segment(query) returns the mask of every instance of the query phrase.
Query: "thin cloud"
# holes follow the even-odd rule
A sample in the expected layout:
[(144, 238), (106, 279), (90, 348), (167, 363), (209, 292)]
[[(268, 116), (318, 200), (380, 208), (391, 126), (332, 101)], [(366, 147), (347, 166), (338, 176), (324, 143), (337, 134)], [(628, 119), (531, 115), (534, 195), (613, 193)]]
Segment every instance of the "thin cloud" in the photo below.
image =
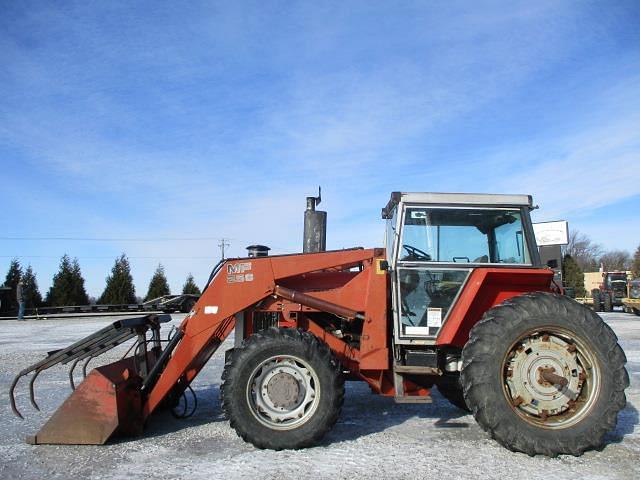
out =
[[(151, 12), (124, 4), (45, 6), (34, 9), (9, 9), (1, 20), (0, 51), (6, 67), (0, 74), (0, 154), (7, 160), (5, 192), (16, 213), (1, 213), (10, 234), (79, 234), (110, 237), (197, 236), (232, 238), (231, 255), (242, 255), (247, 243), (265, 243), (281, 253), (301, 250), (303, 199), (323, 185), (323, 207), (329, 212), (329, 247), (381, 246), (383, 227), (379, 212), (393, 190), (442, 191), (521, 191), (534, 194), (547, 215), (585, 216), (584, 211), (638, 196), (637, 139), (633, 126), (638, 124), (637, 42), (626, 22), (638, 13), (618, 6), (597, 13), (591, 6), (544, 2), (482, 5), (366, 4), (301, 4), (278, 10), (267, 6), (191, 4), (186, 6), (157, 5)], [(97, 246), (70, 244), (3, 244), (12, 254), (79, 255), (92, 294), (98, 295), (112, 262), (89, 258), (127, 252), (131, 257), (156, 257), (166, 266), (174, 291), (191, 270), (202, 283), (218, 253), (217, 242), (144, 244), (119, 243)], [(142, 293), (157, 261), (132, 259), (135, 280)], [(35, 267), (44, 289), (58, 262)], [(576, 115), (564, 98), (596, 99)], [(212, 256), (212, 262), (169, 259), (187, 250), (192, 257)], [(584, 188), (597, 191), (580, 202), (570, 200)], [(600, 168), (600, 175), (573, 174)], [(526, 112), (543, 113), (545, 118), (529, 118)], [(552, 120), (558, 128), (544, 128)]]

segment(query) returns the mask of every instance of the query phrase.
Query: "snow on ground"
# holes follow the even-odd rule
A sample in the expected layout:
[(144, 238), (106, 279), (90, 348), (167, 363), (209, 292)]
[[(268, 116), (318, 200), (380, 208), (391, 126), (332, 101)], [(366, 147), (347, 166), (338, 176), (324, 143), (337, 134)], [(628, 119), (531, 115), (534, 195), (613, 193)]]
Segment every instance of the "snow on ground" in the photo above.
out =
[[(47, 351), (64, 347), (112, 322), (114, 318), (79, 318), (20, 322), (0, 321), (0, 459), (0, 479), (73, 478), (118, 479), (141, 478), (260, 478), (271, 479), (294, 478), (505, 478), (640, 479), (640, 435), (638, 411), (640, 407), (640, 317), (617, 313), (601, 314), (616, 332), (627, 355), (631, 386), (627, 393), (628, 405), (619, 415), (617, 428), (607, 436), (607, 446), (601, 451), (589, 452), (578, 458), (567, 456), (552, 459), (509, 452), (489, 438), (476, 424), (472, 416), (453, 407), (434, 390), (432, 405), (395, 404), (392, 399), (373, 395), (367, 386), (359, 383), (349, 383), (340, 421), (319, 446), (305, 450), (277, 452), (257, 449), (238, 438), (222, 415), (218, 396), (225, 344), (221, 347), (194, 383), (199, 402), (197, 413), (187, 420), (178, 420), (165, 413), (153, 416), (143, 438), (124, 440), (104, 446), (31, 446), (24, 442), (25, 435), (34, 434), (69, 393), (66, 367), (56, 367), (42, 374), (36, 382), (36, 395), (43, 412), (34, 411), (28, 403), (28, 382), (22, 381), (18, 388), (18, 405), (25, 415), (24, 421), (14, 417), (9, 407), (8, 390), (15, 373), (42, 357)], [(104, 361), (117, 358), (114, 352)], [(181, 316), (174, 316), (173, 323), (177, 323)]]

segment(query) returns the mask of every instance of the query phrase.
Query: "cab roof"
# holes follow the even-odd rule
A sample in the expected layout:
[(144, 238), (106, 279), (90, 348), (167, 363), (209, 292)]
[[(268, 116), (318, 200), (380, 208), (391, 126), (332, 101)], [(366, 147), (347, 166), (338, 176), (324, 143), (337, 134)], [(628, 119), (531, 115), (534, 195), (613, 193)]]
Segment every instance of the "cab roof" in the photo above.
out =
[(461, 193), (406, 192), (392, 192), (391, 197), (387, 205), (382, 210), (382, 218), (386, 219), (391, 217), (391, 213), (396, 206), (401, 202), (415, 204), (419, 204), (443, 206), (477, 206), (500, 207), (524, 207), (533, 208), (532, 195), (503, 194)]

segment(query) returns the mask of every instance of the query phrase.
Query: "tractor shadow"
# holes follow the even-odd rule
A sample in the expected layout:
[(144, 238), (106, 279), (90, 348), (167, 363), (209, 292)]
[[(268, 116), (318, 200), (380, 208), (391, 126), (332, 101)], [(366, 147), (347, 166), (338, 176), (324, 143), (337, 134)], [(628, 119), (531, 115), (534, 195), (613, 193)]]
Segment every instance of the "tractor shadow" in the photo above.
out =
[[(429, 424), (423, 428), (433, 427), (451, 432), (473, 429), (478, 435), (483, 435), (471, 414), (452, 405), (434, 388), (432, 392), (433, 404), (396, 404), (393, 399), (372, 393), (366, 384), (358, 382), (347, 382), (344, 403), (341, 415), (335, 426), (321, 442), (319, 446), (327, 446), (333, 443), (353, 440), (393, 428), (415, 419), (425, 419)], [(168, 436), (182, 430), (216, 422), (228, 422), (222, 411), (219, 384), (196, 389), (197, 401), (197, 409), (190, 418), (175, 418), (169, 410), (160, 411), (152, 416), (145, 428), (144, 437), (149, 438)], [(619, 413), (617, 427), (605, 436), (605, 445), (622, 443), (627, 435), (631, 435), (640, 421), (640, 415), (634, 404), (628, 402), (626, 407)], [(113, 443), (126, 442), (132, 440), (124, 438)], [(189, 397), (189, 407), (193, 403)]]
[(380, 396), (372, 393), (367, 385), (357, 382), (348, 382), (346, 386), (345, 401), (340, 418), (334, 428), (320, 444), (326, 445), (336, 442), (354, 440), (361, 437), (380, 432), (399, 425), (416, 418), (435, 420), (431, 425), (438, 429), (463, 430), (475, 425), (475, 421), (469, 412), (464, 411), (454, 406), (439, 393), (436, 388), (432, 389), (432, 404), (396, 404), (392, 398)]
[[(413, 418), (421, 418), (436, 419), (434, 426), (441, 429), (465, 429), (475, 423), (472, 416), (452, 405), (434, 389), (432, 404), (396, 404), (393, 399), (372, 393), (366, 384), (358, 382), (348, 382), (346, 385), (345, 400), (341, 415), (337, 423), (320, 445), (326, 445), (339, 441), (352, 440), (399, 425)], [(182, 430), (214, 422), (227, 422), (221, 408), (219, 384), (202, 388), (196, 388), (197, 408), (194, 414), (187, 418), (175, 418), (169, 410), (163, 410), (153, 414), (145, 427), (144, 438), (162, 437), (173, 434)], [(127, 442), (132, 439), (122, 438), (113, 443)], [(189, 408), (193, 404), (190, 396), (188, 401)], [(177, 410), (183, 411), (183, 402)]]
[[(320, 444), (325, 446), (335, 442), (353, 440), (370, 434), (374, 434), (401, 425), (414, 419), (424, 419), (428, 422), (423, 427), (416, 425), (408, 430), (423, 430), (427, 428), (441, 429), (439, 435), (443, 435), (445, 430), (449, 430), (446, 436), (457, 435), (455, 431), (462, 432), (466, 435), (485, 435), (475, 421), (471, 413), (455, 407), (433, 387), (432, 392), (433, 404), (396, 404), (393, 399), (372, 394), (366, 384), (347, 383), (345, 401), (341, 416), (334, 428)], [(602, 450), (611, 444), (622, 443), (626, 437), (632, 434), (640, 421), (640, 415), (634, 404), (628, 401), (626, 406), (618, 415), (616, 428), (605, 435)]]
[(632, 434), (635, 430), (636, 426), (640, 423), (640, 415), (634, 404), (627, 400), (627, 405), (618, 415), (616, 428), (605, 435), (605, 446), (612, 443), (620, 443), (624, 440), (625, 436)]
[[(214, 422), (226, 422), (227, 420), (223, 414), (220, 399), (220, 392), (219, 385), (215, 385), (203, 388), (194, 388), (197, 399), (197, 405), (193, 415), (183, 418), (176, 418), (169, 409), (164, 409), (153, 414), (145, 427), (144, 437), (148, 438), (159, 437), (176, 433), (181, 430), (199, 426)], [(194, 405), (192, 395), (187, 390), (187, 411), (190, 411)], [(184, 410), (184, 396), (175, 411), (181, 414)]]

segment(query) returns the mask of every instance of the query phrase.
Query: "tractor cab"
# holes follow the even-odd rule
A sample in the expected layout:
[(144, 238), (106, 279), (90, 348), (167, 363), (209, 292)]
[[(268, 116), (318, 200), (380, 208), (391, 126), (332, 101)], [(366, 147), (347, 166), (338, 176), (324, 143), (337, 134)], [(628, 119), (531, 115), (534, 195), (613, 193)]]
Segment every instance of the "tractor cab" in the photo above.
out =
[(424, 193), (406, 193), (394, 192), (382, 215), (386, 222), (386, 254), (391, 273), (395, 344), (433, 344), (449, 316), (472, 272), (480, 268), (506, 269), (539, 267), (540, 262), (529, 213), (533, 209), (531, 195), (517, 195)]
[(613, 292), (613, 301), (614, 305), (619, 306), (621, 299), (625, 297), (627, 293), (627, 276), (626, 272), (608, 272), (603, 279), (604, 289)]

